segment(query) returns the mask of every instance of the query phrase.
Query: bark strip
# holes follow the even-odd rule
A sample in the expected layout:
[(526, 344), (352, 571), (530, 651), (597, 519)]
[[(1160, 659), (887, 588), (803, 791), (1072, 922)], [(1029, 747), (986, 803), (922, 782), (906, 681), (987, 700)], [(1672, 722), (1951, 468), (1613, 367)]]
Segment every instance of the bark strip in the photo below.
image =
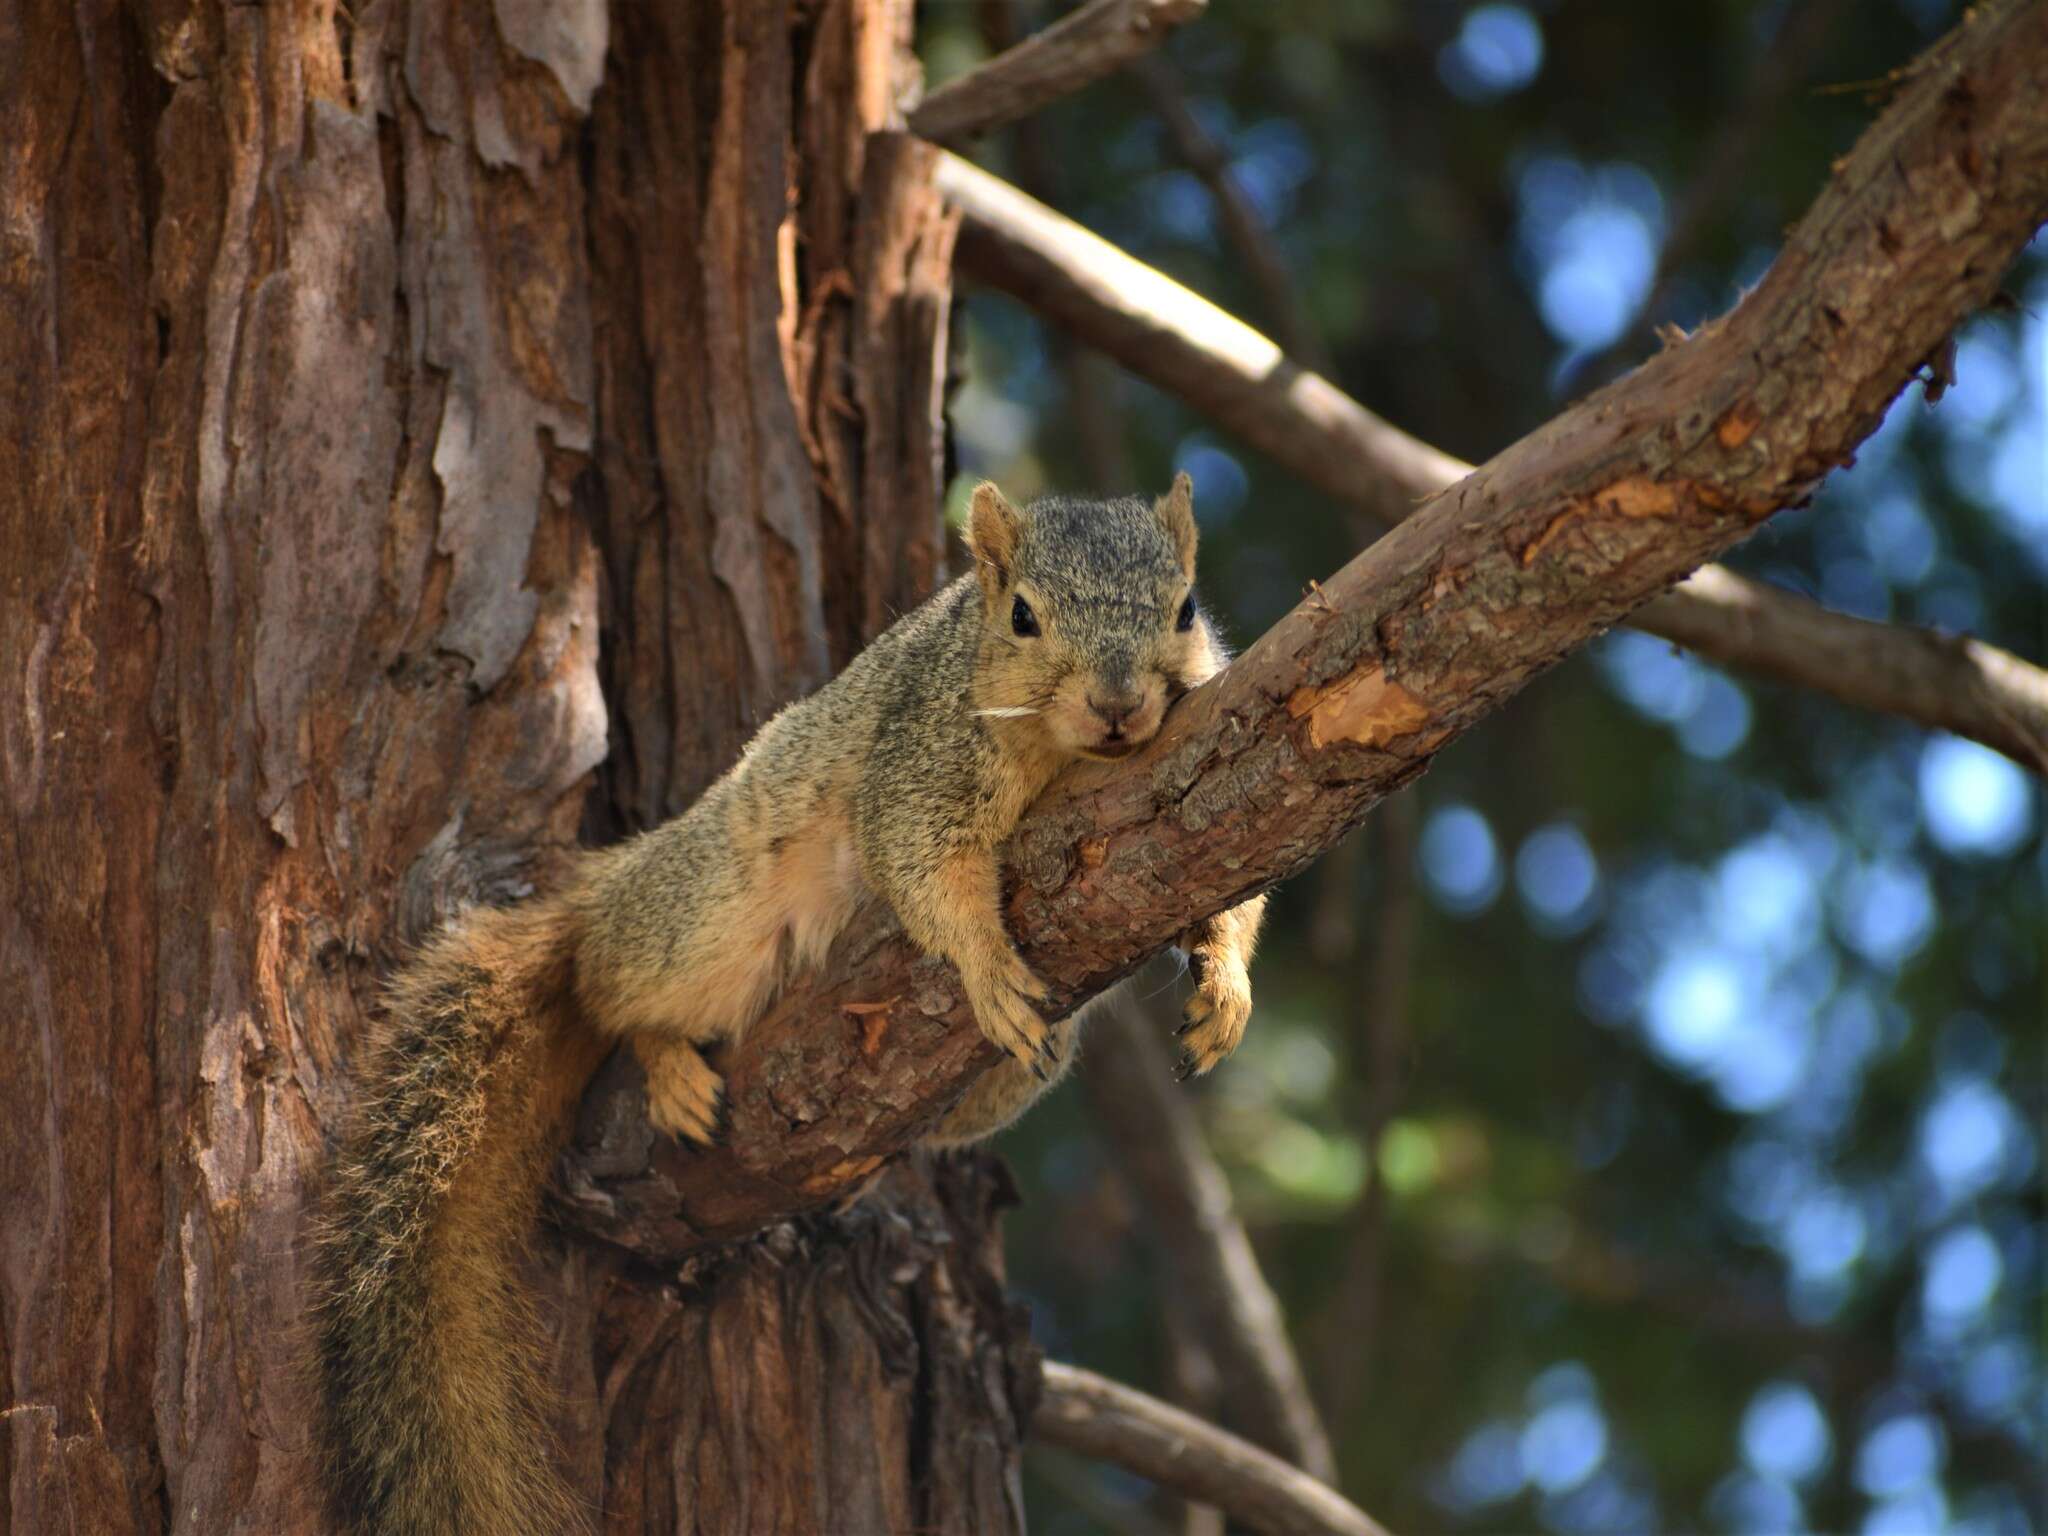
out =
[[(1318, 588), (1224, 674), (1183, 701), (1152, 745), (1124, 764), (1084, 764), (1064, 775), (1024, 822), (1010, 848), (1010, 929), (1064, 1012), (1120, 978), (1198, 919), (1295, 873), (1543, 670), (1812, 490), (1876, 426), (1888, 404), (1957, 322), (1985, 299), (2048, 211), (2048, 101), (2036, 84), (2048, 57), (2048, 5), (1984, 5), (1911, 70), (1896, 99), (1841, 165), (1762, 283), (1730, 316), (1553, 420), (1429, 503)], [(698, 1155), (661, 1143), (644, 1160), (622, 1155), (617, 1141), (571, 1168), (569, 1205), (585, 1224), (640, 1252), (667, 1257), (848, 1194), (944, 1110), (996, 1054), (975, 1029), (952, 971), (917, 954), (878, 913), (849, 932), (822, 975), (784, 996), (727, 1063), (731, 1130), (724, 1146)]]

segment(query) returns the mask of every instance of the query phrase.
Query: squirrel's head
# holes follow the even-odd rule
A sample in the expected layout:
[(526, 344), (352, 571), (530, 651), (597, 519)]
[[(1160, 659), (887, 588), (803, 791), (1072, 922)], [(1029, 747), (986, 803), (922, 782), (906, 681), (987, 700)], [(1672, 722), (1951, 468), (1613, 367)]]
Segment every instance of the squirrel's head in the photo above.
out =
[(968, 531), (983, 600), (983, 636), (974, 703), (982, 717), (1038, 733), (1061, 754), (1113, 758), (1127, 755), (1156, 734), (1168, 705), (1219, 667), (1213, 634), (1193, 595), (1196, 537), (1190, 477), (1181, 473), (1168, 494), (1152, 503), (1136, 497), (1100, 500), (1047, 497), (1018, 511), (992, 483), (982, 483), (972, 495)]

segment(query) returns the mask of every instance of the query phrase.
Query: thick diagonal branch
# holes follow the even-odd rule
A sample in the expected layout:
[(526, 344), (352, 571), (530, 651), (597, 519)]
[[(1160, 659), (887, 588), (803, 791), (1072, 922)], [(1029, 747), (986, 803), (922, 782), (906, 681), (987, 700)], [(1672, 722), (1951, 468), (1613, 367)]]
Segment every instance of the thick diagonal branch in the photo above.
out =
[[(1386, 526), (1399, 522), (1428, 496), (1460, 480), (1471, 466), (1399, 431), (1321, 376), (1298, 368), (1272, 341), (1167, 277), (967, 162), (946, 155), (937, 172), (942, 190), (965, 214), (955, 256), (963, 272), (1013, 296), (1146, 379), (1203, 411), (1220, 426), (1326, 493)], [(1631, 617), (1631, 624), (1708, 656), (1871, 709), (1973, 738), (2038, 771), (2048, 756), (2048, 671), (1982, 642), (1952, 643), (1931, 632), (1852, 619), (1722, 568), (1712, 566)]]
[[(1067, 1010), (1122, 977), (1190, 924), (1296, 872), (1537, 675), (1812, 489), (1870, 431), (1926, 355), (1985, 297), (2048, 212), (2048, 5), (1984, 4), (1912, 77), (1839, 169), (1759, 287), (1726, 319), (1557, 417), (1424, 506), (1316, 590), (1220, 676), (1182, 701), (1148, 749), (1119, 764), (1085, 764), (1064, 775), (1028, 816), (1009, 847), (1008, 921), (1023, 953)], [(921, 958), (878, 912), (845, 937), (821, 974), (790, 989), (729, 1061), (730, 1137), (709, 1153), (638, 1144), (617, 1098), (590, 1105), (593, 1126), (613, 1131), (568, 1168), (562, 1199), (575, 1219), (640, 1252), (666, 1258), (845, 1196), (930, 1124), (998, 1054), (980, 1036), (948, 966)]]

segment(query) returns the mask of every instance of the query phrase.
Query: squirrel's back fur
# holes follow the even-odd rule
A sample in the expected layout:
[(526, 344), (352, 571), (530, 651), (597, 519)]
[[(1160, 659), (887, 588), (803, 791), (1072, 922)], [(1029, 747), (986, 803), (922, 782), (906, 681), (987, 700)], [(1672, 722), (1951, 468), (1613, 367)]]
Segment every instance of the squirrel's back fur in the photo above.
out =
[[(1000, 915), (995, 853), (1033, 797), (1075, 755), (1122, 756), (1150, 737), (1173, 699), (1220, 668), (1223, 653), (1191, 598), (1195, 535), (1186, 477), (1160, 503), (1045, 501), (1020, 514), (987, 485), (976, 493), (970, 530), (978, 567), (891, 627), (829, 684), (764, 725), (731, 770), (681, 816), (617, 847), (582, 855), (558, 891), (510, 910), (477, 912), (424, 948), (396, 978), (359, 1074), (359, 1099), (337, 1156), (315, 1250), (318, 1359), (328, 1477), (345, 1524), (363, 1536), (550, 1536), (586, 1527), (558, 1475), (540, 1404), (530, 1306), (514, 1279), (550, 1163), (591, 1073), (619, 1037), (630, 1039), (647, 1072), (650, 1117), (658, 1127), (701, 1141), (716, 1133), (723, 1085), (699, 1049), (740, 1037), (793, 971), (816, 965), (862, 900), (886, 900), (917, 945), (954, 963), (981, 1027), (1010, 1057), (983, 1075), (935, 1131), (934, 1141), (972, 1140), (1004, 1125), (1072, 1062), (1072, 1021), (1045, 1023), (1035, 1008), (1045, 991), (1008, 942)], [(1198, 987), (1187, 1008), (1189, 1065), (1204, 1072), (1235, 1047), (1250, 1007), (1245, 973), (1259, 913), (1256, 901), (1190, 931)]]

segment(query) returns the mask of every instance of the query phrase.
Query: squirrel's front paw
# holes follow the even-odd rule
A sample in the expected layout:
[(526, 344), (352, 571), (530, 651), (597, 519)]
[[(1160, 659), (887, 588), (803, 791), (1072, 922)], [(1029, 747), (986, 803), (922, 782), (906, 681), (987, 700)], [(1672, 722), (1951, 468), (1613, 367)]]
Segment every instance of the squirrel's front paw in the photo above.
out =
[(690, 1042), (642, 1037), (633, 1042), (646, 1074), (649, 1118), (655, 1129), (701, 1146), (717, 1140), (723, 1098), (723, 1080)]
[(1199, 952), (1189, 958), (1197, 986), (1182, 1010), (1184, 1021), (1176, 1033), (1185, 1046), (1176, 1066), (1177, 1078), (1206, 1074), (1236, 1049), (1243, 1037), (1252, 1007), (1249, 980), (1243, 965)]
[(1046, 1081), (1046, 1064), (1057, 1065), (1060, 1060), (1051, 1043), (1049, 1028), (1034, 1006), (1048, 996), (1048, 988), (1014, 952), (1005, 950), (999, 960), (961, 972), (967, 996), (981, 1031), (989, 1040)]

